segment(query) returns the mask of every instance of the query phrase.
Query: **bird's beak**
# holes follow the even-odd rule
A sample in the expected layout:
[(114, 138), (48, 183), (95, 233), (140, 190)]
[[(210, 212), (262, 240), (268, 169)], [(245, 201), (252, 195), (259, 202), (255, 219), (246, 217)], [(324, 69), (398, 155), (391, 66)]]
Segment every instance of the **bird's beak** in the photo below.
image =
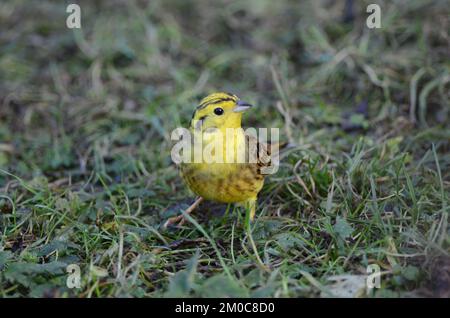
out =
[(243, 101), (239, 100), (236, 104), (236, 106), (233, 110), (233, 112), (243, 112), (247, 110), (252, 107), (252, 105)]

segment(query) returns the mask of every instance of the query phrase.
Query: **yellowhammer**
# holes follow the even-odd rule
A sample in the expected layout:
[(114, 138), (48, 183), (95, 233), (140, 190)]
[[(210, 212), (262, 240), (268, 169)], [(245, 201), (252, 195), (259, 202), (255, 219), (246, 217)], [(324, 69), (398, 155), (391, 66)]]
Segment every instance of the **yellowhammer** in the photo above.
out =
[[(193, 161), (180, 163), (181, 175), (191, 190), (200, 197), (184, 212), (189, 214), (198, 206), (203, 199), (226, 203), (241, 203), (248, 209), (250, 221), (254, 219), (257, 196), (264, 184), (264, 175), (261, 170), (270, 164), (271, 159), (268, 145), (258, 142), (255, 137), (245, 134), (241, 126), (242, 113), (251, 108), (251, 105), (241, 100), (235, 95), (227, 93), (213, 93), (202, 100), (196, 109), (191, 120), (189, 129), (193, 139), (201, 141), (202, 150), (219, 138), (223, 139), (223, 152), (219, 155), (222, 162), (214, 162), (208, 163), (204, 161), (198, 162)], [(164, 226), (176, 223), (184, 224), (185, 220), (183, 215), (168, 219)], [(246, 154), (244, 162), (238, 160), (240, 149), (245, 149)], [(253, 161), (249, 160), (251, 154), (257, 159)], [(249, 143), (255, 145), (255, 147), (248, 147)], [(217, 148), (211, 152), (215, 154)]]

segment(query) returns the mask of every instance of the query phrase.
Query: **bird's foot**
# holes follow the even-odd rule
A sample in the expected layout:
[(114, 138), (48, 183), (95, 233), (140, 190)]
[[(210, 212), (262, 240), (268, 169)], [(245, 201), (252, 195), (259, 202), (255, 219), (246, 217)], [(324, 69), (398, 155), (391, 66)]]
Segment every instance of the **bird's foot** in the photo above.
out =
[[(165, 229), (173, 224), (176, 224), (177, 222), (177, 226), (181, 226), (186, 222), (186, 218), (184, 214), (181, 214), (181, 215), (174, 217), (169, 218), (164, 224), (163, 227)], [(202, 197), (198, 197), (194, 203), (185, 211), (186, 214), (190, 214), (203, 200), (203, 198)]]
[(169, 218), (165, 223), (164, 222), (163, 228), (166, 229), (170, 226), (175, 224), (178, 226), (182, 226), (186, 221), (186, 219), (184, 215), (180, 215), (178, 216)]

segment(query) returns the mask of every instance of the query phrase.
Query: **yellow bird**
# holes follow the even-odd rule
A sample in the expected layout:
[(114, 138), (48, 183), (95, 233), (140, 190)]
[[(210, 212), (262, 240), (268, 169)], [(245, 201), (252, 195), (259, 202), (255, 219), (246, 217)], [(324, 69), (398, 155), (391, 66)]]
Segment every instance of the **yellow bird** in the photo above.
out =
[[(200, 197), (184, 212), (189, 214), (198, 206), (203, 199), (226, 203), (240, 203), (250, 210), (250, 220), (254, 219), (257, 197), (264, 183), (264, 176), (261, 172), (261, 168), (266, 167), (270, 164), (270, 146), (257, 142), (256, 138), (248, 136), (241, 128), (242, 114), (253, 106), (241, 100), (235, 95), (227, 93), (213, 93), (202, 100), (192, 116), (189, 129), (193, 139), (201, 139), (202, 152), (218, 138), (223, 138), (223, 152), (217, 156), (222, 156), (223, 162), (216, 162), (207, 163), (203, 160), (199, 162), (192, 161), (188, 163), (181, 163), (180, 168), (182, 177), (190, 189)], [(169, 219), (163, 227), (176, 223), (183, 224), (185, 220), (183, 214)], [(238, 161), (238, 149), (246, 148), (246, 162)], [(249, 152), (253, 152), (255, 160), (249, 162)], [(227, 133), (227, 128), (234, 128), (232, 134)], [(219, 149), (215, 149), (212, 152), (213, 156)], [(253, 142), (254, 147), (248, 147)], [(235, 160), (230, 162), (229, 157)], [(228, 162), (226, 159), (228, 153)]]

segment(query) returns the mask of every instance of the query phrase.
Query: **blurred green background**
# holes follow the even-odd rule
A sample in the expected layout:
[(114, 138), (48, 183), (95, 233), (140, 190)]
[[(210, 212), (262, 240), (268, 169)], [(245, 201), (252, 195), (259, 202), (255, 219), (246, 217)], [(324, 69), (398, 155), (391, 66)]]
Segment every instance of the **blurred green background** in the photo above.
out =
[[(258, 1), (5, 1), (0, 2), (0, 296), (65, 297), (161, 297), (210, 296), (293, 297), (366, 296), (370, 297), (449, 296), (450, 274), (448, 211), (450, 152), (449, 98), (450, 76), (450, 14), (448, 1), (413, 0), (409, 1)], [(252, 233), (259, 255), (269, 271), (259, 266), (243, 224), (243, 212), (238, 208), (206, 202), (193, 214), (198, 223), (164, 231), (160, 224), (192, 203), (193, 196), (183, 183), (170, 158), (170, 133), (175, 127), (186, 126), (199, 99), (214, 91), (230, 91), (257, 106), (244, 117), (244, 127), (281, 127), (282, 139), (298, 145), (284, 156), (279, 174), (269, 177), (262, 192)], [(366, 265), (378, 264), (383, 272), (381, 288), (365, 293)], [(71, 30), (66, 27), (66, 7), (70, 2), (81, 5), (81, 30)], [(381, 6), (381, 29), (368, 29), (366, 6), (374, 2)], [(81, 289), (68, 289), (66, 265), (77, 264), (81, 267)]]

